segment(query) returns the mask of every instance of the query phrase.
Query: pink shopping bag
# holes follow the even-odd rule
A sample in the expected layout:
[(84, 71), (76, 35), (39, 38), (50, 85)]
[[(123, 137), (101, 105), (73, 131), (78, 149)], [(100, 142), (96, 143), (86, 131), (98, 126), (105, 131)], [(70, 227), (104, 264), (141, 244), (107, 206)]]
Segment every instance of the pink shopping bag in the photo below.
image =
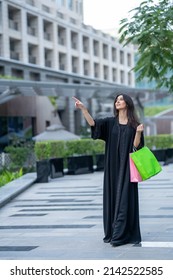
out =
[(133, 182), (141, 182), (142, 180), (142, 179), (139, 172), (138, 171), (131, 157), (129, 157), (130, 171), (130, 181)]

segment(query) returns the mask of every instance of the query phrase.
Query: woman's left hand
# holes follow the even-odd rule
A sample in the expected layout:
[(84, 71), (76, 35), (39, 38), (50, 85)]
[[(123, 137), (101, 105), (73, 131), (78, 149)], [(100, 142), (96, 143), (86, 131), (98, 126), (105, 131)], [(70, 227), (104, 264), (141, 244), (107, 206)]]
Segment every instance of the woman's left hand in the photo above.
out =
[(144, 126), (145, 125), (141, 124), (137, 126), (136, 131), (139, 132), (143, 132), (144, 128)]

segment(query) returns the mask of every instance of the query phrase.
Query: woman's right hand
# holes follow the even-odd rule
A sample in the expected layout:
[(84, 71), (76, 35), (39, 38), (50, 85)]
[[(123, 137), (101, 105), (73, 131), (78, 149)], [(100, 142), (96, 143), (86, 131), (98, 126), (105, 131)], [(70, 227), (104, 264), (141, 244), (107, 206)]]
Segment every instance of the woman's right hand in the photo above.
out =
[(81, 109), (84, 116), (86, 120), (90, 126), (94, 126), (95, 124), (95, 122), (91, 115), (89, 113), (87, 109), (81, 101), (75, 97), (71, 97), (74, 99), (76, 108), (77, 108)]
[(77, 108), (78, 108), (82, 110), (83, 109), (85, 109), (85, 107), (83, 103), (78, 99), (76, 97), (72, 97), (75, 102), (76, 109)]

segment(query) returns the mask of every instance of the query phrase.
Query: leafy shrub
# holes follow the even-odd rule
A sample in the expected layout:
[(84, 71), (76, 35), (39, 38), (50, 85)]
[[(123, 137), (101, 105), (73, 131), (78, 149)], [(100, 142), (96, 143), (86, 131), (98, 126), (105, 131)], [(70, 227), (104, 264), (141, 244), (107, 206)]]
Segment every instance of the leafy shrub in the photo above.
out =
[(60, 140), (58, 141), (51, 141), (49, 142), (50, 148), (50, 158), (59, 158), (64, 157), (65, 149), (65, 145), (64, 141), (60, 141)]
[(7, 146), (5, 149), (6, 152), (10, 154), (11, 163), (10, 165), (10, 169), (14, 170), (18, 170), (19, 168), (23, 167), (24, 164), (28, 155), (29, 155), (29, 149), (26, 147), (21, 147)]
[(104, 142), (101, 140), (95, 140), (91, 139), (87, 138), (89, 139), (72, 140), (66, 141), (52, 141), (36, 142), (35, 145), (34, 149), (36, 156), (38, 160), (48, 159), (53, 157), (62, 158), (67, 158), (68, 156), (79, 155), (94, 155), (98, 153), (104, 153)]
[[(105, 149), (105, 142), (101, 140), (94, 140), (90, 138), (86, 138), (88, 139), (71, 140), (67, 141), (54, 141), (36, 142), (35, 145), (34, 149), (36, 156), (38, 160), (54, 158), (56, 157), (59, 158), (66, 158), (70, 156), (77, 155), (91, 155), (95, 156), (97, 154), (103, 154)], [(145, 143), (148, 147), (152, 149), (154, 148), (159, 149), (172, 148), (173, 146), (173, 135), (158, 135), (154, 136), (145, 136)]]
[(152, 148), (161, 149), (172, 148), (173, 146), (173, 135), (162, 134), (162, 135), (146, 136), (145, 137), (145, 143), (148, 147), (152, 149)]
[(9, 168), (12, 171), (16, 171), (20, 169), (22, 167), (24, 171), (25, 168), (27, 173), (27, 168), (29, 169), (33, 168), (33, 164), (31, 160), (32, 157), (31, 156), (34, 152), (34, 142), (30, 140), (30, 141), (27, 140), (23, 138), (19, 138), (18, 136), (13, 136), (11, 139), (10, 145), (6, 147), (5, 147), (4, 151), (8, 153), (10, 157), (10, 161), (11, 161)]
[(155, 116), (155, 115), (160, 113), (166, 110), (171, 109), (172, 109), (172, 105), (167, 105), (169, 106), (152, 106), (150, 107), (148, 106), (144, 108), (144, 112), (145, 116)]
[(5, 169), (5, 171), (4, 169), (0, 175), (0, 187), (5, 185), (10, 182), (22, 176), (23, 175), (23, 171), (21, 167), (18, 171), (14, 172), (10, 172), (10, 171)]

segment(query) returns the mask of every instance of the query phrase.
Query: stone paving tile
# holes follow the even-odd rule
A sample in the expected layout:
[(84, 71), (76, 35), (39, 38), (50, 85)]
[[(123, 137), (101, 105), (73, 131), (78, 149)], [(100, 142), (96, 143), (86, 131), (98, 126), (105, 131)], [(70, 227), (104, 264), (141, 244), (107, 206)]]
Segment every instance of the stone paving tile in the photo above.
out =
[(145, 182), (139, 184), (140, 219), (142, 239), (142, 246), (136, 246), (129, 244), (114, 248), (109, 244), (103, 243), (102, 204), (102, 192), (103, 172), (95, 172), (91, 174), (69, 175), (51, 180), (47, 183), (35, 183), (0, 209), (0, 259), (8, 260), (31, 259), (35, 260), (44, 259), (66, 259), (71, 260), (82, 259), (86, 260), (109, 259), (121, 260), (145, 259), (159, 259), (168, 260), (173, 259), (173, 178), (172, 173), (173, 169), (173, 165), (163, 166), (163, 171), (153, 178)]

